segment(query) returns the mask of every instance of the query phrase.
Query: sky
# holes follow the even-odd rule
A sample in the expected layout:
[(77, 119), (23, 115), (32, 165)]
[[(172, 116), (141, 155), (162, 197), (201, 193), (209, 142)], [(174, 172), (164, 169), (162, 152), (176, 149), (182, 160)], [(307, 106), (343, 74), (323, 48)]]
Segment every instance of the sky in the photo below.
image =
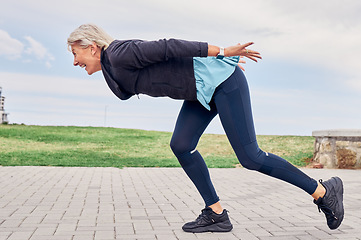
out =
[[(84, 23), (96, 23), (116, 39), (133, 39), (156, 40), (164, 38), (175, 38), (196, 41), (204, 41), (210, 44), (225, 47), (239, 43), (255, 42), (251, 49), (260, 52), (263, 58), (258, 64), (248, 60), (244, 66), (251, 93), (253, 114), (257, 135), (312, 135), (312, 131), (318, 130), (350, 128), (361, 129), (361, 62), (358, 58), (361, 54), (361, 2), (357, 0), (305, 0), (301, 1), (287, 0), (184, 0), (180, 1), (166, 0), (132, 0), (78, 1), (19, 0), (2, 2), (0, 10), (0, 85), (3, 89), (2, 95), (6, 97), (5, 108), (10, 123), (34, 125), (51, 125), (100, 126), (165, 131), (172, 132), (182, 101), (165, 98), (153, 98), (143, 95), (124, 101), (119, 100), (108, 88), (101, 72), (88, 76), (84, 69), (72, 66), (73, 56), (67, 49), (66, 39), (73, 30)], [(217, 117), (205, 132), (220, 134), (224, 133), (220, 122)]]

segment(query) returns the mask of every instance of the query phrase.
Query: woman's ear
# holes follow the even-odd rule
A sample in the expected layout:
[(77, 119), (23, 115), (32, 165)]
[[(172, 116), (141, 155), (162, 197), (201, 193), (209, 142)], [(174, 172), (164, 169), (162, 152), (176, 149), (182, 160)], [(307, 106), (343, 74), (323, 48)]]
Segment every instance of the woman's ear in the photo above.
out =
[(91, 54), (94, 55), (96, 54), (98, 50), (98, 45), (97, 47), (96, 43), (93, 42), (91, 46), (90, 44), (91, 51)]

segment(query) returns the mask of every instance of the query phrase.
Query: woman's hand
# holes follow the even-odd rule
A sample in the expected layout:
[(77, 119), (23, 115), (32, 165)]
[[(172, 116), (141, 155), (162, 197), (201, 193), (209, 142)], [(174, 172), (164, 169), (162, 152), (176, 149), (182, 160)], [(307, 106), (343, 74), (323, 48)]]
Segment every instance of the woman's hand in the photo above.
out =
[(247, 62), (241, 58), (243, 58), (243, 56), (240, 56), (239, 63), (238, 61), (238, 66), (244, 71), (245, 71), (244, 67), (240, 64), (244, 64)]
[[(225, 48), (225, 52), (224, 53), (226, 57), (235, 56), (240, 56), (240, 59), (238, 64), (240, 68), (244, 71), (246, 70), (240, 65), (246, 63), (247, 62), (241, 58), (246, 57), (256, 62), (257, 62), (257, 59), (262, 59), (259, 52), (254, 51), (246, 48), (255, 43), (251, 42), (242, 45), (239, 43), (236, 45)], [(208, 56), (216, 56), (220, 52), (220, 48), (218, 46), (212, 45), (208, 45)]]
[[(241, 56), (246, 57), (256, 62), (257, 62), (257, 59), (262, 59), (259, 52), (254, 51), (249, 49), (247, 49), (247, 47), (255, 43), (251, 42), (250, 42), (242, 45), (239, 43), (236, 45), (225, 48), (225, 55), (226, 57), (231, 56)], [(240, 63), (246, 63), (245, 62), (243, 59), (242, 62), (240, 60)]]

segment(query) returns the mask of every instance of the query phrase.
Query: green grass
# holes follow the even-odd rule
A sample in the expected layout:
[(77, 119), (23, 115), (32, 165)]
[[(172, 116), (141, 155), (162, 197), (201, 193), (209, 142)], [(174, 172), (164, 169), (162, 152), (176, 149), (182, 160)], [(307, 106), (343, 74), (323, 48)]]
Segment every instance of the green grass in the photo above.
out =
[[(5, 166), (70, 166), (93, 167), (180, 167), (179, 163), (171, 151), (169, 144), (171, 137), (171, 133), (165, 132), (110, 128), (84, 127), (44, 126), (0, 125), (0, 165)], [(303, 136), (260, 136), (257, 141), (263, 150), (279, 155), (297, 166), (305, 166), (313, 154), (313, 137)], [(204, 134), (201, 139), (197, 148), (203, 156), (209, 167), (216, 167), (227, 168), (239, 166), (238, 161), (225, 135)]]

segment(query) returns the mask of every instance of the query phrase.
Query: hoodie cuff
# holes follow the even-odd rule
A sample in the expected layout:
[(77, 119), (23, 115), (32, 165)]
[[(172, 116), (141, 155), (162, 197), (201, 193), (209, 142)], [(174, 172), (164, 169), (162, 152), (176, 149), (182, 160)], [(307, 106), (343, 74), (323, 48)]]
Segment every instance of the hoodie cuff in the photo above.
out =
[(206, 42), (200, 42), (200, 57), (208, 57), (208, 43)]

